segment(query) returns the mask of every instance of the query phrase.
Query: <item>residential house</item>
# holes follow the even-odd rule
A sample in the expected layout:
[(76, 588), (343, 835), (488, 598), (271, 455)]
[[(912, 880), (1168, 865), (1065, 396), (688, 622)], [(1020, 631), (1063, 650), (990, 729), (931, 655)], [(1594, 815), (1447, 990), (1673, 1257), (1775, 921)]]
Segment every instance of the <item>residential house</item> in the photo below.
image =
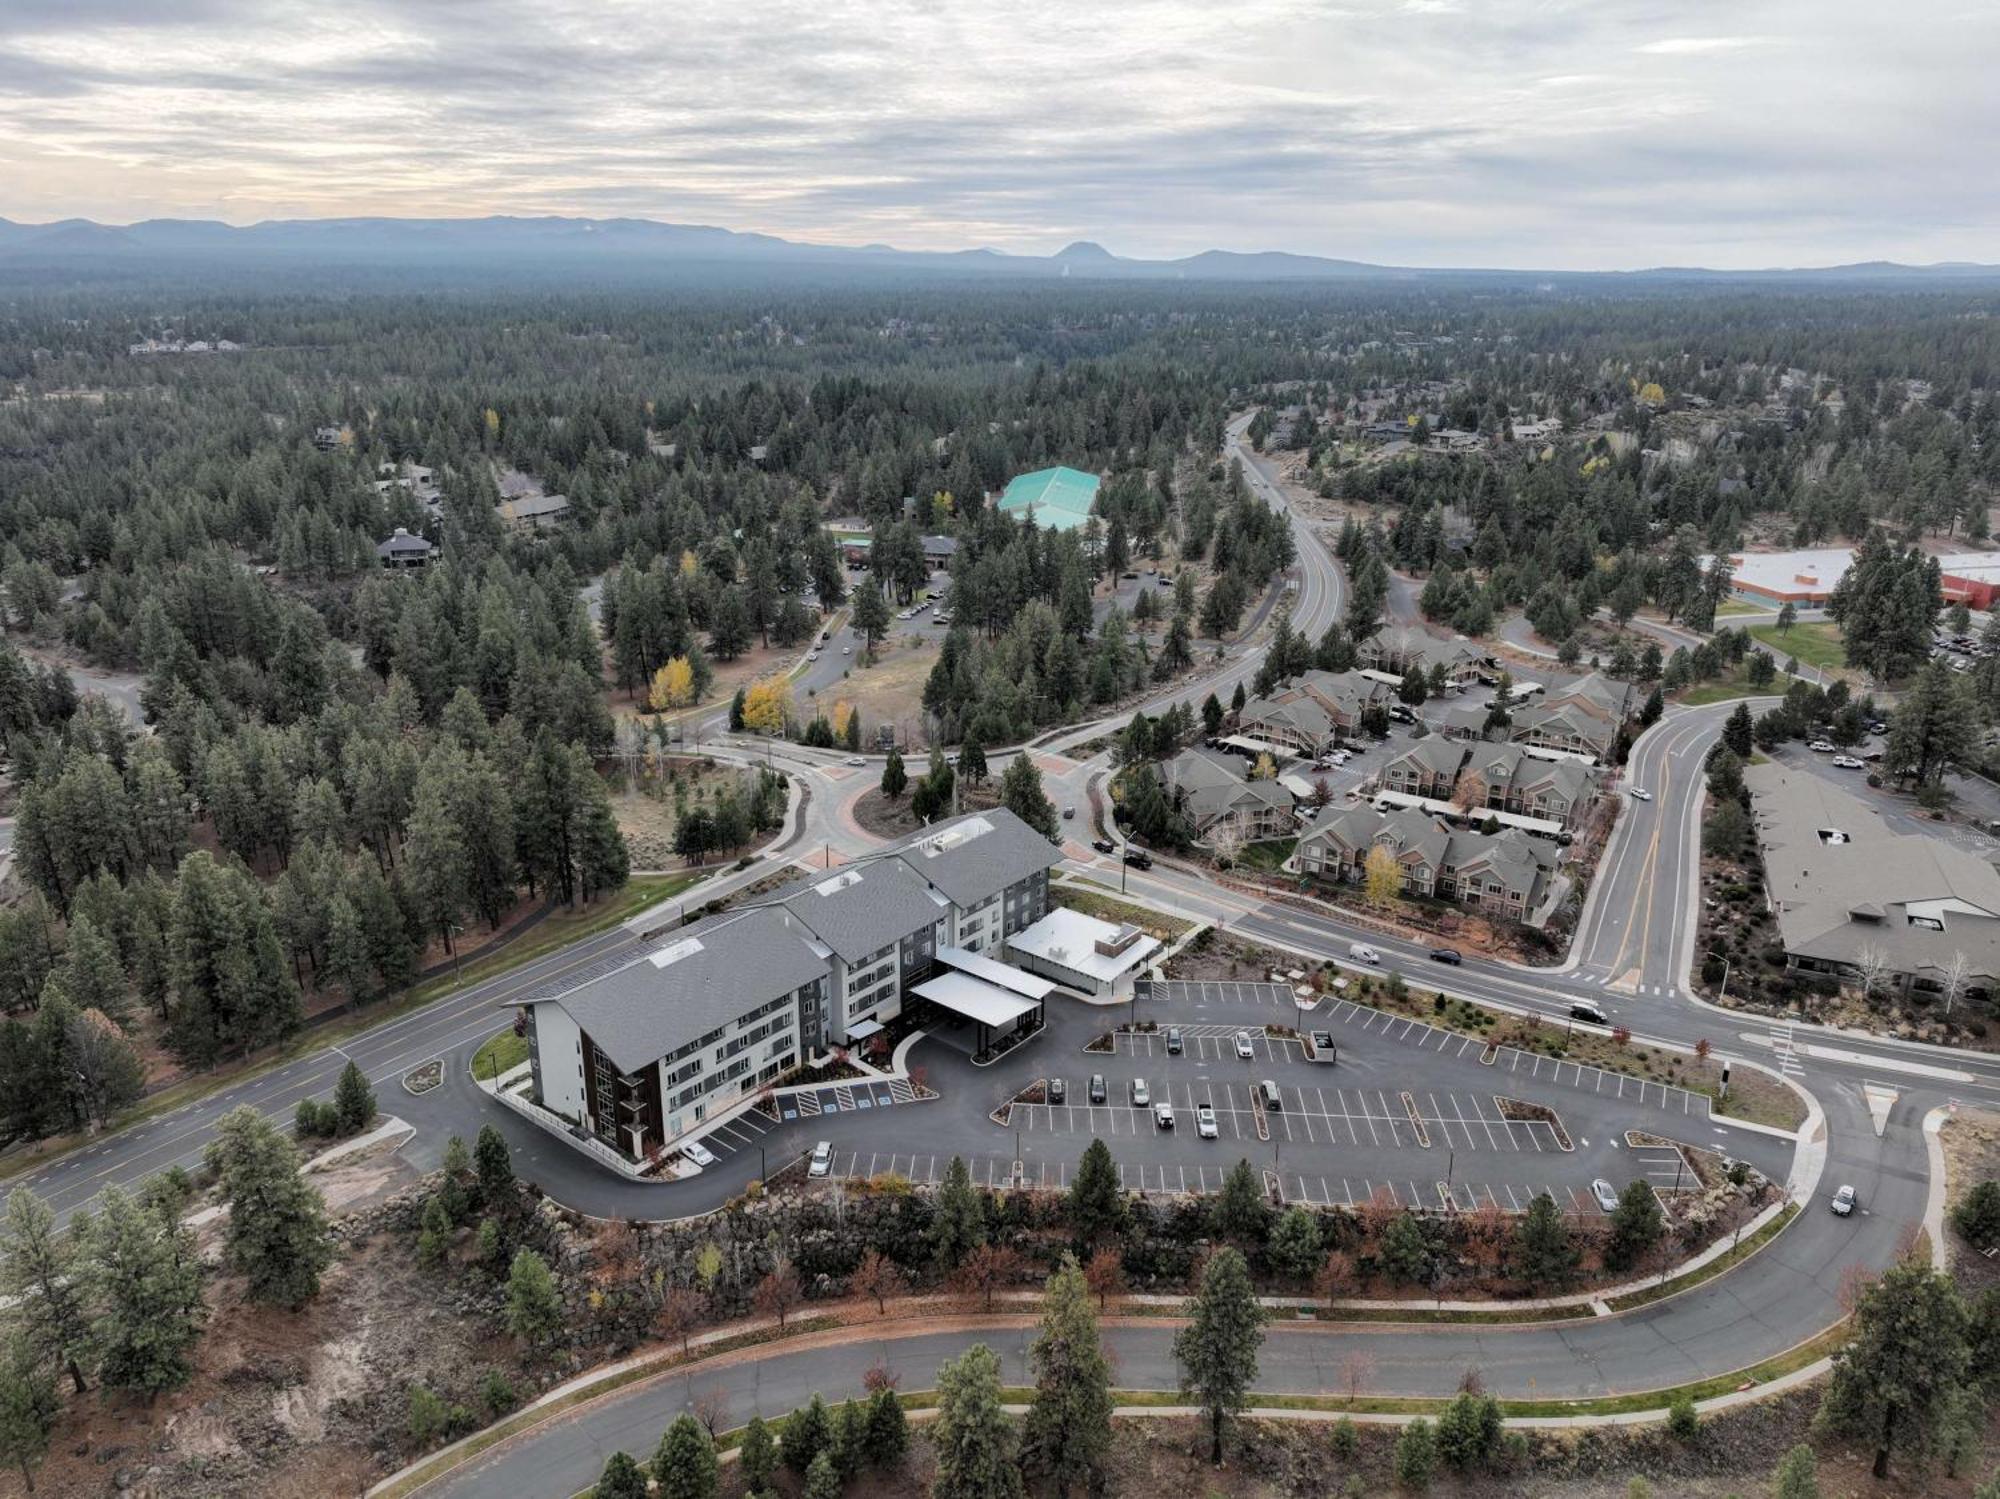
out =
[(1377, 810), (1363, 805), (1328, 809), (1300, 839), (1296, 856), (1301, 873), (1338, 883), (1360, 883), (1365, 879), (1369, 852), (1378, 847), (1387, 849), (1399, 866), (1404, 894), (1450, 900), (1508, 920), (1528, 921), (1542, 905), (1561, 851), (1555, 845), (1511, 828), (1494, 835), (1449, 827), (1444, 821), (1414, 809)]
[(1378, 778), (1383, 789), (1441, 801), (1451, 800), (1457, 779), (1469, 753), (1466, 743), (1434, 734), (1410, 743), (1408, 748), (1385, 763)]
[(1514, 710), (1511, 734), (1513, 741), (1605, 762), (1612, 759), (1622, 729), (1642, 702), (1631, 686), (1594, 672), (1561, 689), (1553, 689), (1537, 703)]
[(959, 548), (959, 541), (954, 537), (943, 535), (926, 535), (921, 538), (921, 546), (926, 565), (934, 571), (948, 568), (956, 556)]
[(1444, 640), (1416, 627), (1386, 624), (1357, 644), (1360, 666), (1402, 677), (1416, 671), (1428, 676), (1434, 666), (1443, 668), (1447, 685), (1455, 690), (1476, 679), (1487, 658), (1478, 648), (1463, 640)]
[(1198, 842), (1239, 844), (1285, 838), (1295, 831), (1293, 794), (1271, 778), (1249, 778), (1250, 763), (1239, 757), (1193, 747), (1164, 762), (1159, 769), (1163, 785)]
[(1339, 739), (1338, 727), (1328, 710), (1311, 694), (1298, 689), (1248, 701), (1238, 716), (1239, 735), (1291, 753), (1314, 759), (1329, 750)]
[(406, 528), (397, 527), (391, 535), (377, 546), (378, 561), (384, 569), (419, 569), (427, 566), (437, 554), (437, 547), (424, 537), (410, 533)]
[(526, 535), (555, 529), (568, 521), (571, 503), (563, 495), (524, 495), (503, 500), (495, 509), (504, 526), (513, 534)]
[(1475, 745), (1460, 779), (1477, 774), (1485, 789), (1481, 804), (1490, 809), (1557, 823), (1567, 830), (1575, 826), (1596, 793), (1591, 770), (1577, 759), (1538, 757), (1521, 744)]

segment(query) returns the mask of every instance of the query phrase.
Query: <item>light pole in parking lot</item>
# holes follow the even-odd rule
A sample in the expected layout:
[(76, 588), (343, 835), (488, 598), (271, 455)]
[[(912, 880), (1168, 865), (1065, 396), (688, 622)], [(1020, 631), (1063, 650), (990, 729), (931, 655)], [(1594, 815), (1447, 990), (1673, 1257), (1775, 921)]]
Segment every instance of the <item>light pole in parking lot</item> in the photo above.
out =
[[(1731, 967), (1730, 961), (1723, 956), (1724, 971), (1717, 997), (1717, 1003), (1723, 1002), (1726, 996), (1726, 989)], [(1722, 955), (1713, 950), (1709, 950), (1706, 955), (1710, 957), (1721, 957)]]

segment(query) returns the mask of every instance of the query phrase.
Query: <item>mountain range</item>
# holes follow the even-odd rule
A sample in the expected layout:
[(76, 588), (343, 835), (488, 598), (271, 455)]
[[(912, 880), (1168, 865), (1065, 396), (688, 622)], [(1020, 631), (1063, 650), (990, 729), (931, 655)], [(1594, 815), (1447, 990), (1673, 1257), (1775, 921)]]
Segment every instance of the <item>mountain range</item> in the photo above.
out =
[(883, 245), (852, 247), (810, 243), (710, 226), (673, 224), (648, 219), (494, 216), (478, 218), (346, 218), (270, 220), (240, 227), (212, 220), (154, 219), (116, 226), (79, 218), (32, 225), (0, 218), (0, 265), (314, 266), (525, 268), (814, 270), (828, 273), (925, 270), (1041, 278), (1279, 282), (1563, 277), (1784, 281), (1855, 280), (1917, 282), (2000, 279), (2000, 265), (1965, 263), (1910, 265), (1888, 261), (1747, 271), (1676, 267), (1593, 273), (1403, 267), (1293, 253), (1212, 250), (1169, 260), (1117, 256), (1096, 243), (1081, 240), (1045, 257), (979, 249), (950, 252), (906, 251)]

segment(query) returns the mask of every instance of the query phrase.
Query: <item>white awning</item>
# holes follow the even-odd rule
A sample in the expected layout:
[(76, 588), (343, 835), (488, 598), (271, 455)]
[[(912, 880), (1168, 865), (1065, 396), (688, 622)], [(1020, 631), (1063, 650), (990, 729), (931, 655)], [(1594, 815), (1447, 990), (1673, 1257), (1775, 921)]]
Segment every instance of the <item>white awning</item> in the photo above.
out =
[(912, 993), (989, 1027), (1007, 1025), (1039, 1009), (1038, 1003), (961, 972), (954, 971), (940, 975), (914, 987)]
[(965, 949), (942, 945), (936, 952), (937, 958), (943, 963), (968, 975), (1033, 1001), (1041, 1001), (1058, 988), (1055, 983)]
[(884, 1028), (880, 1022), (872, 1017), (856, 1023), (848, 1029), (848, 1040), (853, 1041), (865, 1040), (882, 1032)]

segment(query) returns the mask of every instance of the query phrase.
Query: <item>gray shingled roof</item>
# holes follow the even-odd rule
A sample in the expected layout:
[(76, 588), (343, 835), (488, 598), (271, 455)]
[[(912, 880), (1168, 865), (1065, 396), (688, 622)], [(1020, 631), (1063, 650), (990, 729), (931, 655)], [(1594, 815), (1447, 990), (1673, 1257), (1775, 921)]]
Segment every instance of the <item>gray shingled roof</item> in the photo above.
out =
[(827, 961), (811, 944), (808, 933), (782, 909), (753, 909), (716, 916), (677, 933), (644, 955), (623, 960), (559, 992), (543, 994), (527, 1002), (557, 1002), (622, 1072), (635, 1072), (762, 1004), (825, 975)]
[(768, 900), (780, 904), (843, 960), (854, 963), (940, 919), (944, 904), (898, 859), (871, 858), (816, 875), (776, 891)]
[(901, 862), (961, 907), (973, 906), (1017, 882), (1062, 862), (1061, 850), (1004, 807), (971, 813), (933, 825), (888, 846)]

